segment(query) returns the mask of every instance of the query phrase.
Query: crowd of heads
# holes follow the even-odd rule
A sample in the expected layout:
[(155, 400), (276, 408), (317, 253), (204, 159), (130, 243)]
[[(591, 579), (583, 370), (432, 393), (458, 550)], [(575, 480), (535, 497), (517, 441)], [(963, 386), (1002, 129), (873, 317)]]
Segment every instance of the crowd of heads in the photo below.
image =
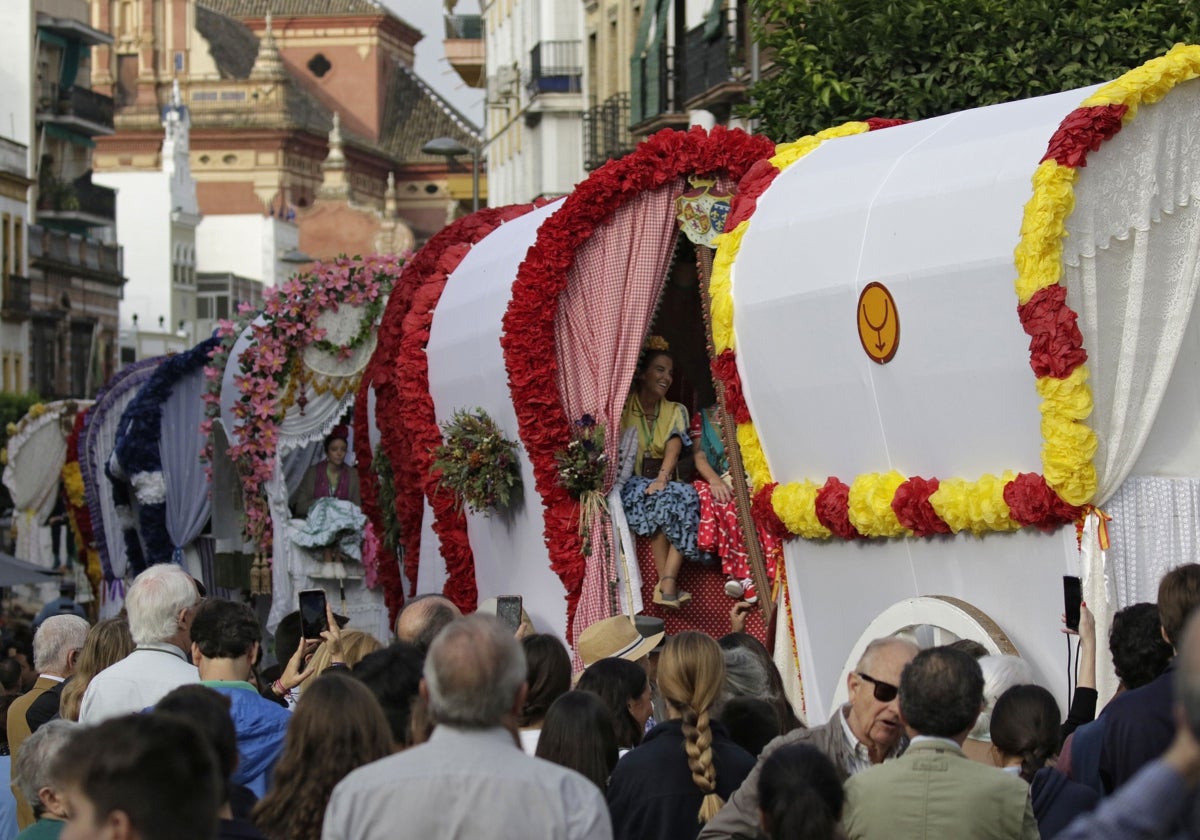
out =
[[(305, 666), (302, 688), (289, 697), (276, 697), (259, 672), (264, 633), (255, 610), (243, 603), (202, 597), (194, 581), (174, 567), (155, 567), (139, 576), (127, 598), (127, 614), (90, 625), (74, 615), (57, 615), (43, 622), (28, 648), (35, 672), (70, 677), (61, 697), (59, 718), (41, 725), (21, 743), (13, 765), (14, 788), (39, 818), (70, 819), (65, 836), (212, 837), (220, 815), (243, 813), (267, 838), (319, 839), (327, 803), (341, 782), (361, 767), (425, 743), (437, 725), (472, 733), (506, 728), (529, 753), (579, 774), (599, 791), (608, 791), (623, 754), (642, 750), (651, 726), (673, 720), (679, 732), (678, 768), (693, 789), (695, 826), (714, 821), (746, 774), (731, 781), (717, 753), (729, 743), (759, 763), (746, 785), (761, 831), (771, 838), (833, 838), (849, 805), (842, 783), (863, 768), (840, 764), (797, 718), (773, 659), (758, 639), (736, 632), (719, 640), (695, 631), (671, 635), (617, 617), (592, 630), (580, 652), (586, 667), (576, 674), (571, 652), (556, 635), (518, 633), (488, 614), (465, 615), (442, 596), (415, 597), (398, 615), (395, 643), (385, 646), (350, 627), (327, 637)], [(992, 655), (975, 641), (922, 649), (904, 637), (885, 637), (867, 643), (846, 678), (846, 704), (838, 714), (871, 766), (897, 757), (912, 736), (985, 744), (991, 764), (1012, 767), (1027, 784), (1055, 762), (1064, 740), (1059, 703), (1019, 657)], [(253, 681), (265, 696), (292, 708), (264, 796), (245, 803), (236, 777), (242, 758), (229, 695), (192, 683), (169, 690), (144, 712), (79, 726), (81, 700), (98, 674), (129, 656), (137, 645), (177, 645), (203, 669), (222, 662), (225, 678)], [(1179, 647), (1176, 693), (1184, 718), (1200, 731), (1200, 627), (1187, 621), (1200, 601), (1200, 566), (1186, 566), (1164, 577), (1157, 604), (1135, 604), (1114, 614), (1108, 641), (1115, 673), (1127, 691), (1157, 680)], [(301, 639), (290, 615), (275, 633), (275, 655), (289, 657), (316, 642)]]

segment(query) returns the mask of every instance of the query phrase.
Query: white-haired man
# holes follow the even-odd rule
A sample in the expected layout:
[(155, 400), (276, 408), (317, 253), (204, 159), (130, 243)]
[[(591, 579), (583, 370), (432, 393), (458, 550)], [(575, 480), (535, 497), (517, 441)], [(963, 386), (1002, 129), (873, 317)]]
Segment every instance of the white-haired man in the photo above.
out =
[[(16, 762), (25, 740), (42, 725), (57, 714), (62, 686), (73, 675), (77, 658), (85, 642), (89, 629), (87, 621), (72, 614), (49, 616), (38, 628), (33, 641), (34, 666), (39, 675), (32, 689), (13, 702), (7, 713), (7, 727), (11, 758), (10, 771), (15, 783)], [(26, 798), (17, 794), (18, 826), (23, 829), (33, 824), (35, 819), (33, 811)]]
[(777, 748), (803, 742), (816, 748), (830, 758), (842, 782), (858, 773), (900, 755), (907, 744), (899, 706), (900, 675), (919, 650), (912, 642), (896, 637), (884, 637), (868, 643), (854, 670), (847, 677), (848, 700), (825, 724), (793, 730), (769, 742), (764, 748), (754, 769), (717, 815), (702, 827), (699, 840), (722, 840), (757, 837), (759, 833), (758, 779), (765, 760)]
[(154, 704), (171, 690), (181, 685), (199, 682), (199, 673), (184, 651), (190, 650), (190, 625), (201, 598), (194, 579), (174, 564), (158, 564), (138, 575), (125, 598), (131, 635), (137, 648), (124, 659), (97, 674), (88, 686), (81, 701), (80, 722), (92, 724), (124, 714), (140, 711)]
[(518, 744), (515, 721), (527, 694), (525, 657), (511, 630), (492, 617), (477, 614), (451, 622), (436, 637), (429, 650), (420, 691), (438, 725), (428, 742), (355, 770), (335, 788), (325, 814), (322, 840), (381, 840), (395, 836), (399, 825), (411, 837), (468, 838), (574, 840), (607, 840), (612, 834), (607, 805), (598, 787), (579, 773), (524, 754)]

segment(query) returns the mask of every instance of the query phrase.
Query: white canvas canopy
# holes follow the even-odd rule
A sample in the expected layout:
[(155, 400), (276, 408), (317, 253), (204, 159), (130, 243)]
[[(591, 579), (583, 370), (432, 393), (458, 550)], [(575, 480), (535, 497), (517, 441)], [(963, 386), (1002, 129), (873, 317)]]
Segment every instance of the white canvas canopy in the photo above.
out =
[(18, 424), (7, 445), (7, 461), (3, 473), (3, 481), (13, 499), (16, 530), (16, 553), (19, 558), (42, 567), (51, 568), (55, 561), (51, 548), (47, 518), (53, 510), (59, 497), (61, 470), (66, 461), (67, 443), (77, 412), (85, 410), (91, 405), (90, 401), (63, 400), (34, 406)]
[[(483, 408), (511, 440), (517, 438), (517, 424), (500, 343), (501, 321), (508, 306), (517, 269), (536, 237), (539, 225), (562, 205), (556, 202), (509, 221), (473, 247), (449, 278), (437, 306), (427, 347), (430, 391), (438, 424), (448, 422), (456, 410)], [(475, 576), (480, 600), (495, 596), (520, 593), (537, 630), (566, 636), (563, 586), (549, 566), (543, 541), (543, 507), (535, 490), (532, 470), (527, 457), (520, 457), (524, 497), (516, 508), (498, 516), (467, 512), (468, 534), (475, 557)], [(440, 591), (446, 579), (445, 564), (439, 553), (439, 542), (430, 525), (433, 515), (426, 500), (417, 592)], [(556, 387), (549, 376), (545, 387)]]
[[(981, 109), (826, 142), (783, 172), (761, 196), (732, 268), (735, 342), (746, 398), (775, 482), (814, 481), (896, 470), (905, 476), (976, 479), (985, 473), (1042, 472), (1039, 399), (1030, 365), (1029, 341), (1017, 317), (1013, 259), (1033, 173), (1059, 123), (1088, 97), (1089, 89)], [(1158, 578), (1170, 567), (1196, 558), (1200, 445), (1193, 431), (1199, 398), (1200, 328), (1192, 317), (1200, 248), (1196, 198), (1200, 193), (1200, 82), (1190, 80), (1142, 111), (1080, 168), (1064, 254), (1067, 304), (1079, 314), (1096, 406), (1088, 422), (1099, 438), (1099, 489), (1090, 501), (1112, 513), (1112, 549), (1104, 556), (1085, 532), (1082, 560), (1074, 529), (899, 539), (788, 541), (785, 551), (799, 658), (809, 715), (821, 720), (839, 696), (846, 658), (874, 619), (894, 604), (918, 596), (951, 595), (994, 618), (1042, 680), (1065, 699), (1061, 575), (1085, 572), (1087, 601), (1100, 615), (1101, 652), (1110, 609), (1155, 597)], [(860, 343), (856, 315), (860, 291), (875, 281), (891, 291), (901, 326), (897, 354), (883, 366), (868, 358)]]

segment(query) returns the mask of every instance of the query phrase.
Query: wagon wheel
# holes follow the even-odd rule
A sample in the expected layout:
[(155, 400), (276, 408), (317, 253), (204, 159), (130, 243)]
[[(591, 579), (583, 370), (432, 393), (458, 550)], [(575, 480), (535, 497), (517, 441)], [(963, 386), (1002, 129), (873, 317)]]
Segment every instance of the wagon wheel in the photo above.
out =
[(950, 596), (936, 595), (909, 598), (892, 605), (879, 614), (865, 629), (851, 650), (839, 675), (830, 712), (847, 701), (847, 677), (857, 663), (868, 644), (874, 639), (889, 636), (899, 636), (910, 640), (924, 648), (948, 644), (959, 639), (971, 639), (982, 644), (992, 655), (1019, 655), (1017, 648), (996, 622), (985, 613), (969, 603)]

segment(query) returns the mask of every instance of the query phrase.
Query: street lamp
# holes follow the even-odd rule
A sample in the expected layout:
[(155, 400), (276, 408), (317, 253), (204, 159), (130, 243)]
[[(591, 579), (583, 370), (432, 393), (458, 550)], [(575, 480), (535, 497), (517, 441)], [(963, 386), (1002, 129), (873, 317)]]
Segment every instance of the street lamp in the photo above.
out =
[(456, 140), (446, 137), (440, 137), (427, 142), (421, 149), (424, 154), (436, 155), (453, 159), (459, 156), (469, 154), (472, 158), (472, 212), (479, 210), (479, 168), (481, 147), (468, 148)]

